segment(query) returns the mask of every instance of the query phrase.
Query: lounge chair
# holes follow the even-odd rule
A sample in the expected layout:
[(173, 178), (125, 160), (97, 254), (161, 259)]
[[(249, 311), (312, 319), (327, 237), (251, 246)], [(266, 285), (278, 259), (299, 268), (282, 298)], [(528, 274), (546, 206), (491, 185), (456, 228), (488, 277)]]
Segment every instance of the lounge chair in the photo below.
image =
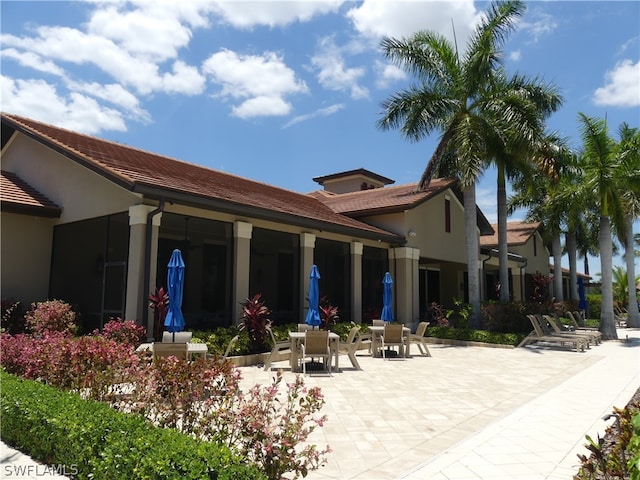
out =
[(276, 341), (275, 337), (271, 328), (266, 326), (266, 331), (269, 333), (273, 346), (271, 351), (265, 363), (264, 368), (265, 371), (269, 370), (271, 363), (274, 359), (275, 355), (283, 353), (291, 355), (291, 343), (289, 340), (283, 341)]
[(542, 342), (560, 344), (562, 347), (568, 344), (573, 346), (578, 351), (584, 352), (587, 342), (584, 338), (574, 338), (564, 336), (545, 334), (543, 330), (540, 322), (536, 315), (526, 315), (532, 324), (533, 330), (517, 347), (525, 346), (535, 342)]
[(405, 339), (403, 330), (404, 326), (403, 324), (386, 324), (381, 338), (381, 342), (383, 358), (386, 359), (386, 349), (392, 347), (398, 347), (398, 356), (405, 357)]
[(239, 338), (239, 335), (235, 335), (230, 341), (222, 357), (223, 360), (227, 359), (228, 355), (229, 357), (230, 352), (233, 347), (237, 342)]
[(564, 331), (554, 322), (552, 322), (550, 315), (535, 314), (538, 320), (544, 333), (548, 335), (554, 335), (563, 336), (568, 338), (572, 337), (583, 338), (586, 342), (586, 347), (590, 348), (593, 341), (589, 336), (582, 335), (576, 332)]
[(302, 354), (302, 358), (303, 374), (306, 375), (306, 366), (308, 357), (312, 362), (315, 357), (323, 360), (323, 364), (325, 368), (331, 376), (331, 353), (329, 345), (329, 331), (325, 330), (307, 330), (305, 333), (305, 341), (301, 344)]
[(340, 353), (346, 353), (350, 360), (353, 367), (358, 370), (362, 370), (357, 360), (356, 355), (359, 346), (360, 340), (359, 336), (360, 326), (354, 325), (349, 332), (348, 336), (345, 342), (339, 341), (338, 348)]
[(562, 323), (557, 316), (553, 315), (546, 315), (543, 317), (552, 328), (555, 333), (562, 334), (568, 334), (566, 333), (583, 336), (588, 339), (590, 344), (592, 343), (598, 345), (601, 341), (602, 336), (600, 332), (591, 332), (571, 330), (567, 329)]
[(420, 351), (423, 355), (431, 357), (431, 355), (427, 345), (427, 337), (425, 337), (426, 330), (430, 322), (420, 322), (417, 327), (416, 332), (409, 335), (409, 344), (417, 344)]
[(158, 342), (154, 342), (153, 347), (153, 360), (156, 361), (160, 358), (167, 358), (173, 356), (179, 359), (185, 361), (188, 359), (187, 350), (187, 343), (176, 343)]
[[(579, 312), (573, 312), (568, 311), (567, 314), (575, 331), (579, 331), (592, 332), (599, 334), (598, 339), (598, 343), (601, 343), (601, 339), (602, 335), (596, 327), (581, 326), (581, 323), (585, 323), (581, 315)], [(578, 318), (582, 319), (579, 323)]]

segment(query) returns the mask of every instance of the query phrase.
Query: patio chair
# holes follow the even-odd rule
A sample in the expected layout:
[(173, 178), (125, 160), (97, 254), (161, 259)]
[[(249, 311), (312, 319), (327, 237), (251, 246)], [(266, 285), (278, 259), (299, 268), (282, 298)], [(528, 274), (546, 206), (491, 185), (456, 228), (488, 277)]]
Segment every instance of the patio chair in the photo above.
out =
[(167, 358), (173, 356), (179, 359), (185, 361), (188, 359), (187, 348), (187, 343), (174, 343), (158, 342), (154, 342), (153, 347), (153, 360), (156, 361), (160, 358)]
[(536, 315), (526, 315), (532, 324), (533, 330), (518, 346), (519, 347), (525, 346), (534, 342), (542, 342), (559, 344), (564, 347), (567, 344), (573, 345), (576, 351), (585, 351), (586, 339), (582, 338), (573, 338), (564, 336), (545, 334), (542, 328), (540, 321)]
[(237, 342), (239, 338), (239, 335), (235, 335), (230, 341), (222, 357), (221, 356), (222, 360), (224, 360), (228, 358), (230, 352), (233, 347)]
[(405, 348), (405, 341), (403, 329), (405, 325), (395, 323), (397, 324), (386, 324), (381, 338), (381, 342), (383, 358), (386, 359), (386, 348), (398, 347), (398, 355), (404, 358)]
[(372, 325), (375, 326), (385, 326), (386, 322), (384, 320), (380, 319), (373, 319), (372, 321)]
[(354, 325), (349, 332), (347, 339), (344, 342), (340, 341), (338, 345), (339, 353), (346, 353), (348, 356), (354, 368), (358, 370), (362, 370), (357, 360), (356, 355), (359, 346), (360, 340), (359, 336), (360, 326)]
[(552, 333), (563, 334), (570, 334), (582, 336), (588, 339), (590, 345), (592, 343), (598, 345), (601, 341), (602, 336), (600, 332), (591, 332), (570, 330), (566, 329), (562, 323), (557, 316), (553, 315), (544, 315), (543, 317), (546, 321), (553, 331)]
[(301, 345), (302, 353), (302, 358), (303, 374), (306, 375), (306, 366), (308, 357), (313, 362), (314, 358), (322, 359), (325, 370), (328, 370), (330, 376), (331, 374), (331, 353), (329, 345), (329, 331), (325, 330), (307, 330), (305, 333), (305, 342)]
[(584, 336), (574, 332), (567, 331), (563, 331), (560, 327), (550, 320), (550, 315), (535, 314), (544, 333), (548, 335), (554, 335), (566, 337), (576, 337), (585, 339), (587, 348), (590, 348), (592, 341), (590, 337)]
[(586, 326), (586, 322), (584, 314), (578, 310), (573, 312), (567, 311), (568, 317), (571, 321), (576, 330), (594, 331), (599, 332), (599, 329), (596, 327), (592, 327)]
[(426, 330), (430, 322), (420, 322), (417, 327), (416, 332), (409, 335), (409, 343), (417, 345), (422, 355), (426, 356), (431, 357), (431, 355), (427, 345), (427, 337), (425, 337)]
[(162, 341), (164, 343), (189, 343), (192, 338), (192, 332), (188, 332), (184, 331), (180, 332), (170, 332), (164, 331)]
[(271, 351), (265, 363), (264, 368), (265, 371), (269, 370), (271, 363), (276, 355), (284, 353), (291, 355), (291, 343), (289, 340), (283, 341), (276, 341), (275, 337), (271, 328), (266, 326), (266, 331), (267, 331), (271, 339), (273, 346)]
[(308, 330), (313, 330), (314, 328), (314, 327), (305, 323), (299, 323), (297, 324), (298, 332), (304, 332)]

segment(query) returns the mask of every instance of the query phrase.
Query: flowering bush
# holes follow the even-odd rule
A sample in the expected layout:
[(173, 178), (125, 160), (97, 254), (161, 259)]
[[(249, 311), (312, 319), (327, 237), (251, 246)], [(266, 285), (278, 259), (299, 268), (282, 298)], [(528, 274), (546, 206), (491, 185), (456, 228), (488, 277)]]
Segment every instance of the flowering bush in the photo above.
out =
[(24, 316), (21, 311), (21, 302), (11, 299), (3, 299), (1, 303), (1, 331), (13, 334), (24, 332)]
[(61, 389), (81, 393), (86, 397), (103, 401), (113, 400), (120, 393), (122, 385), (137, 377), (141, 368), (140, 359), (129, 345), (98, 336), (70, 337), (61, 332), (46, 331), (40, 338), (22, 334), (13, 336), (8, 334), (1, 334), (2, 354), (0, 362), (7, 372), (31, 379), (38, 379), (42, 382)]
[(261, 352), (267, 350), (266, 343), (266, 329), (272, 322), (267, 318), (271, 312), (261, 299), (262, 294), (258, 293), (251, 298), (246, 299), (241, 303), (242, 307), (240, 330), (245, 330), (249, 336), (251, 345), (250, 349), (254, 352)]
[(26, 327), (35, 335), (42, 335), (46, 332), (59, 332), (68, 335), (74, 335), (78, 329), (76, 322), (76, 314), (70, 305), (60, 300), (48, 300), (50, 301), (32, 303), (30, 309), (25, 316)]
[(100, 335), (111, 340), (128, 344), (134, 346), (138, 346), (146, 336), (146, 330), (144, 327), (137, 325), (134, 321), (128, 320), (124, 321), (119, 318), (111, 320), (104, 325), (102, 331), (94, 330), (93, 335)]

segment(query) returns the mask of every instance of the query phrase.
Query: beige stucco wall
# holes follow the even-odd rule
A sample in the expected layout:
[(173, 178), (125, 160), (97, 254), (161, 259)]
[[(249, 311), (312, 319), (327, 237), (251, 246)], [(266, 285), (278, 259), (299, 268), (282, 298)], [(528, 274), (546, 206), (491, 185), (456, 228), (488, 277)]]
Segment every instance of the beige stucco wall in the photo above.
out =
[(31, 301), (43, 301), (47, 299), (50, 267), (50, 260), (53, 231), (52, 227), (54, 220), (46, 218), (26, 216), (3, 212), (0, 216), (0, 225), (1, 291), (2, 299), (15, 299), (21, 301), (23, 308), (27, 308)]
[(546, 248), (540, 235), (536, 232), (536, 255), (534, 255), (534, 241), (532, 237), (523, 245), (513, 247), (509, 250), (515, 253), (524, 256), (527, 260), (527, 265), (524, 271), (528, 274), (534, 274), (538, 272), (548, 276), (550, 272), (549, 261), (550, 253)]
[(130, 206), (141, 202), (139, 196), (130, 192), (69, 159), (23, 135), (17, 135), (2, 153), (2, 169), (16, 174), (62, 208), (62, 215), (55, 223), (66, 223), (126, 211)]

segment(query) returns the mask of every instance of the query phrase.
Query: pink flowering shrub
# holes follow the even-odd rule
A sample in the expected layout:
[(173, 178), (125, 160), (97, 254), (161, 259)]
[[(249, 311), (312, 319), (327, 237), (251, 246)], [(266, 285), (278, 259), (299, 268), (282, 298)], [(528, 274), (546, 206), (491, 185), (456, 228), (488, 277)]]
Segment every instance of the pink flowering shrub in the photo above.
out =
[(42, 337), (38, 338), (23, 334), (13, 336), (3, 333), (1, 338), (2, 354), (0, 362), (7, 372), (31, 379), (37, 379), (45, 383), (58, 388), (82, 393), (85, 397), (107, 402), (120, 395), (122, 386), (138, 376), (141, 369), (140, 357), (136, 355), (130, 345), (114, 341), (103, 337), (85, 336), (75, 338), (67, 336), (61, 332), (45, 331)]
[(146, 329), (143, 327), (130, 320), (123, 321), (122, 319), (118, 318), (116, 319), (112, 319), (103, 326), (102, 332), (96, 329), (92, 334), (95, 335), (100, 335), (110, 340), (127, 344), (136, 347), (139, 345), (146, 336)]
[(60, 332), (67, 335), (74, 335), (78, 329), (76, 322), (76, 314), (70, 305), (60, 300), (51, 300), (49, 301), (32, 303), (30, 309), (25, 315), (25, 322), (28, 329), (35, 335), (42, 335), (46, 332)]

